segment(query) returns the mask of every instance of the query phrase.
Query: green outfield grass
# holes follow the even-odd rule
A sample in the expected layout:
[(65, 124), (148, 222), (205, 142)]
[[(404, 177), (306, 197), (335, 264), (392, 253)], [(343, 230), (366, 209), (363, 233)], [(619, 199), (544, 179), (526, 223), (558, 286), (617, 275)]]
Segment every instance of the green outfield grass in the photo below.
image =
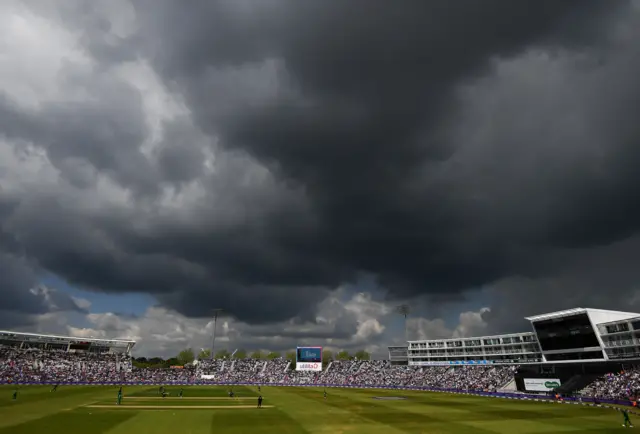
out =
[[(536, 433), (557, 434), (566, 433), (603, 434), (623, 431), (621, 415), (613, 410), (570, 405), (509, 400), (437, 393), (360, 389), (327, 389), (328, 399), (323, 399), (323, 389), (291, 387), (262, 387), (263, 409), (257, 409), (257, 387), (234, 387), (235, 399), (228, 398), (228, 387), (184, 387), (184, 398), (176, 397), (181, 387), (166, 387), (169, 397), (159, 398), (157, 387), (125, 387), (123, 405), (116, 406), (117, 387), (82, 387), (60, 386), (57, 392), (50, 392), (50, 387), (33, 386), (20, 388), (17, 401), (12, 400), (13, 388), (2, 386), (0, 390), (0, 434), (32, 434), (47, 433), (81, 434), (122, 433), (135, 434), (274, 433), (281, 434), (298, 433), (366, 434), (422, 433), (443, 434), (504, 433), (523, 434)], [(379, 400), (374, 397), (406, 397), (406, 400)]]

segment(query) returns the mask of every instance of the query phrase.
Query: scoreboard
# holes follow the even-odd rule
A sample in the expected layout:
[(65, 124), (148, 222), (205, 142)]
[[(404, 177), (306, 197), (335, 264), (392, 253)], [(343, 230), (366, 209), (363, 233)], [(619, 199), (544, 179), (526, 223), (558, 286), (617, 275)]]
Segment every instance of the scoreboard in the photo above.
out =
[(296, 371), (322, 371), (322, 347), (297, 347), (296, 356)]

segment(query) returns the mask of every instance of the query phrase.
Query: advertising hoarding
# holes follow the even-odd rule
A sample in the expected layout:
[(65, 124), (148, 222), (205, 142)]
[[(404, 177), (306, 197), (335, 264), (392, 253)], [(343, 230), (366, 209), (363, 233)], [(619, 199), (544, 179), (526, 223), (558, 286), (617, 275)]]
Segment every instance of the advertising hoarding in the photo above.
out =
[(529, 378), (525, 378), (524, 381), (525, 390), (528, 391), (544, 392), (548, 392), (552, 391), (557, 388), (560, 387), (561, 383), (560, 379), (552, 378), (539, 378), (533, 379)]
[(322, 371), (322, 363), (313, 363), (297, 362), (296, 365), (296, 371), (313, 371), (318, 372)]

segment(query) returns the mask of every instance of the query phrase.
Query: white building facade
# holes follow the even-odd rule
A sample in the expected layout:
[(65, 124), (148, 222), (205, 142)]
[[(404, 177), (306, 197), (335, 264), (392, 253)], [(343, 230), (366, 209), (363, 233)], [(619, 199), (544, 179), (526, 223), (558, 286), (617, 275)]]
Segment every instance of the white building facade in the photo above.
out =
[[(449, 365), (534, 364), (547, 364), (640, 361), (640, 314), (635, 313), (583, 308), (576, 308), (525, 318), (531, 323), (532, 331), (519, 333), (476, 337), (409, 341), (406, 350), (407, 363), (411, 366)], [(389, 360), (399, 362), (402, 355), (401, 347), (389, 347)]]

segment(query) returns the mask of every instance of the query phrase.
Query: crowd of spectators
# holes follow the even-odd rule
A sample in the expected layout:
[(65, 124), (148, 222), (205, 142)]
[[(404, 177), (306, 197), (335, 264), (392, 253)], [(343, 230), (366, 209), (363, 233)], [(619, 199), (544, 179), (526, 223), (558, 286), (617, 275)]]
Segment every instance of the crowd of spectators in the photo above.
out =
[(366, 361), (352, 360), (331, 362), (322, 372), (295, 371), (288, 360), (281, 358), (267, 360), (245, 359), (229, 359), (201, 360), (178, 369), (134, 368), (130, 359), (127, 355), (55, 351), (47, 351), (39, 349), (20, 349), (9, 347), (0, 347), (0, 383), (82, 383), (131, 382), (147, 384), (170, 383), (252, 383), (289, 385), (312, 384), (371, 386), (393, 386), (466, 389), (471, 390), (495, 390), (509, 381), (513, 376), (513, 368), (503, 366), (497, 367), (428, 367), (419, 368), (392, 365), (387, 361)]
[(278, 383), (282, 381), (289, 362), (283, 358), (277, 358), (268, 360), (244, 359), (226, 359), (202, 360), (198, 361), (194, 364), (198, 374), (199, 380), (203, 380), (202, 375), (206, 376), (205, 380), (209, 380), (213, 382), (226, 383), (252, 382), (259, 383)]
[(583, 396), (589, 396), (602, 399), (625, 399), (634, 398), (640, 396), (640, 369), (631, 369), (614, 373), (609, 373), (597, 379), (578, 393)]
[(515, 367), (505, 366), (486, 367), (474, 366), (459, 366), (453, 367), (443, 366), (415, 367), (392, 365), (389, 361), (380, 360), (376, 361), (334, 361), (318, 378), (318, 383), (331, 384), (351, 384), (363, 386), (388, 386), (425, 387), (437, 389), (482, 390), (494, 391), (503, 386), (513, 379)]
[(132, 372), (132, 363), (130, 358), (116, 354), (74, 353), (57, 350), (50, 350), (46, 351), (31, 348), (23, 349), (12, 347), (0, 346), (0, 382), (6, 382), (98, 382), (105, 378), (112, 378), (117, 379), (125, 377)]
[(263, 383), (278, 383), (282, 379), (286, 372), (288, 372), (289, 361), (283, 358), (279, 358), (265, 362), (263, 370), (259, 374), (256, 381)]
[[(307, 384), (329, 385), (423, 387), (435, 389), (480, 390), (496, 391), (512, 381), (517, 368), (513, 366), (438, 366), (416, 367), (393, 365), (386, 360), (367, 361), (356, 360), (332, 361), (320, 372), (295, 371), (288, 360), (281, 358), (267, 360), (245, 359), (229, 359), (201, 360), (177, 369), (137, 368), (133, 366), (131, 358), (121, 354), (74, 352), (0, 346), (0, 383), (122, 383), (127, 382), (151, 384), (185, 383), (200, 384), (223, 383), (247, 383), (293, 385)], [(579, 393), (584, 396), (591, 396), (603, 399), (625, 399), (640, 392), (640, 370), (633, 369), (622, 372), (612, 373), (597, 379)]]

